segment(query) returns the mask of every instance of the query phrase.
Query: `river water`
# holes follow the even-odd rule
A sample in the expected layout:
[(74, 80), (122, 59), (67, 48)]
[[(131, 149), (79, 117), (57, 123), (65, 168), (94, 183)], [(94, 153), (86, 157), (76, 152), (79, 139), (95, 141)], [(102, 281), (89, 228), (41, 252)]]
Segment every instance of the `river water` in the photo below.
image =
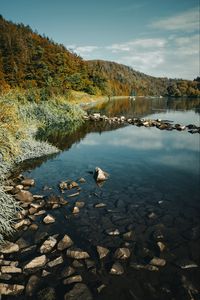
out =
[[(69, 201), (68, 205), (61, 209), (50, 211), (56, 218), (56, 224), (49, 226), (48, 233), (69, 234), (75, 242), (76, 246), (88, 251), (94, 264), (90, 269), (84, 262), (82, 267), (77, 268), (77, 274), (81, 274), (84, 281), (92, 292), (94, 299), (114, 300), (178, 299), (199, 299), (200, 257), (200, 193), (199, 189), (200, 163), (199, 153), (200, 145), (199, 134), (191, 134), (186, 131), (164, 131), (153, 127), (149, 128), (118, 124), (113, 125), (92, 122), (84, 124), (78, 131), (68, 136), (64, 130), (60, 131), (48, 132), (44, 138), (61, 148), (62, 152), (46, 160), (39, 160), (27, 163), (24, 167), (24, 175), (35, 179), (36, 184), (30, 192), (46, 195), (54, 194), (62, 196)], [(200, 114), (200, 101), (181, 99), (176, 100), (160, 99), (138, 99), (134, 101), (124, 99), (99, 103), (92, 107), (87, 107), (89, 112), (100, 112), (108, 116), (119, 116), (158, 119), (166, 119), (183, 125), (194, 124), (199, 126)], [(114, 256), (114, 251), (120, 247), (126, 247), (130, 249), (131, 255), (128, 259), (121, 262), (125, 272), (121, 275), (113, 275), (109, 274), (112, 264), (118, 260)], [(62, 181), (69, 179), (76, 181), (83, 176), (87, 183), (80, 184), (81, 190), (79, 195), (71, 198), (66, 198), (73, 191), (67, 191), (62, 195), (57, 185)], [(92, 173), (97, 165), (109, 174), (109, 178), (103, 185), (99, 186), (95, 183)], [(159, 267), (157, 271), (151, 271), (144, 268), (154, 256), (166, 260), (165, 266)], [(61, 287), (59, 274), (61, 265), (54, 272), (53, 282), (61, 300), (66, 289)], [(106, 260), (100, 263), (96, 250), (98, 245), (108, 248), (110, 252)], [(76, 216), (71, 211), (75, 201), (84, 201), (85, 205)], [(118, 229), (120, 235), (110, 236), (107, 232)], [(129, 239), (125, 238), (124, 233), (131, 231), (133, 236)], [(94, 208), (97, 203), (105, 203), (105, 208)], [(157, 243), (162, 242), (165, 248), (161, 251)], [(102, 284), (106, 286), (99, 293), (97, 289)]]

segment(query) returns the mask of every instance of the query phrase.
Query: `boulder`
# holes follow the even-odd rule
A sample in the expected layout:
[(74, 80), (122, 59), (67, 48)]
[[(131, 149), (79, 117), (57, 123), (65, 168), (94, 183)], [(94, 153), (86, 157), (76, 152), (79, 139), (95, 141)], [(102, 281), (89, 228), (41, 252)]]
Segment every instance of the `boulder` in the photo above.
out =
[(73, 242), (69, 236), (68, 235), (64, 235), (64, 236), (59, 242), (57, 246), (57, 248), (59, 251), (63, 251), (63, 250), (68, 248), (72, 246)]
[(24, 266), (24, 270), (29, 269), (39, 268), (44, 266), (46, 264), (47, 260), (46, 256), (44, 255), (37, 257), (32, 260)]
[(41, 245), (40, 249), (40, 253), (47, 253), (51, 252), (55, 245), (56, 245), (57, 241), (54, 237), (50, 236), (47, 240), (46, 239), (42, 245)]
[(108, 174), (98, 167), (95, 168), (94, 177), (97, 182), (104, 181), (108, 179)]

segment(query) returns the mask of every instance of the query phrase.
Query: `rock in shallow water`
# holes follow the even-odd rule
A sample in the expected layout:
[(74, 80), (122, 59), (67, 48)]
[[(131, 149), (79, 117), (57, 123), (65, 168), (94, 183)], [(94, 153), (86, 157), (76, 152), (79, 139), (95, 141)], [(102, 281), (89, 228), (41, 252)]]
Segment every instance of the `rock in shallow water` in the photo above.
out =
[(19, 201), (27, 203), (28, 201), (28, 203), (33, 201), (34, 200), (33, 196), (29, 191), (21, 190), (20, 189), (20, 193), (19, 191), (16, 195), (15, 193), (15, 198)]
[(63, 279), (63, 284), (66, 285), (74, 283), (82, 282), (82, 278), (81, 275), (77, 275), (70, 277), (64, 280)]
[(1, 272), (4, 273), (22, 273), (22, 269), (20, 268), (18, 268), (14, 266), (2, 266), (1, 268)]
[(98, 167), (95, 168), (94, 177), (97, 182), (104, 181), (108, 179), (108, 174)]
[(46, 224), (50, 224), (55, 222), (55, 219), (52, 215), (48, 214), (45, 218), (44, 216), (43, 222)]
[(27, 178), (23, 180), (22, 180), (21, 184), (24, 186), (33, 186), (35, 183), (34, 179)]
[(0, 253), (7, 254), (14, 253), (19, 251), (19, 245), (16, 244), (11, 242), (6, 241), (5, 244), (0, 247)]
[(97, 246), (97, 251), (99, 255), (99, 258), (102, 259), (108, 255), (109, 251), (110, 250), (106, 248), (101, 246)]
[(116, 259), (120, 259), (124, 260), (129, 258), (131, 253), (130, 254), (130, 250), (127, 248), (118, 248), (115, 252), (114, 256)]
[(0, 295), (14, 295), (14, 296), (18, 295), (22, 293), (24, 289), (24, 286), (23, 285), (15, 284), (10, 284), (0, 283)]
[(71, 245), (72, 247), (73, 242), (69, 236), (68, 235), (64, 235), (64, 236), (59, 242), (57, 246), (57, 249), (61, 251), (70, 247)]
[(45, 241), (44, 242), (41, 246), (40, 249), (40, 253), (47, 253), (51, 251), (54, 247), (56, 245), (57, 241), (54, 237), (51, 236)]
[(76, 249), (68, 249), (66, 253), (68, 257), (70, 257), (76, 259), (85, 259), (90, 257), (88, 253), (85, 251), (81, 251), (83, 250), (76, 248), (78, 249), (74, 248)]
[(24, 266), (25, 271), (27, 269), (31, 269), (43, 267), (46, 264), (47, 260), (47, 259), (45, 255), (44, 255), (37, 257), (32, 260)]
[(37, 276), (36, 275), (32, 275), (29, 279), (27, 284), (26, 287), (26, 291), (25, 291), (27, 296), (32, 297), (35, 292), (39, 284), (40, 280), (41, 279)]
[(159, 267), (160, 266), (165, 266), (166, 264), (166, 260), (164, 259), (159, 258), (155, 257), (153, 259), (152, 258), (150, 262), (148, 262), (152, 265), (157, 266)]
[(117, 275), (122, 275), (124, 273), (124, 269), (122, 265), (118, 262), (117, 262), (113, 264), (110, 271), (110, 274)]

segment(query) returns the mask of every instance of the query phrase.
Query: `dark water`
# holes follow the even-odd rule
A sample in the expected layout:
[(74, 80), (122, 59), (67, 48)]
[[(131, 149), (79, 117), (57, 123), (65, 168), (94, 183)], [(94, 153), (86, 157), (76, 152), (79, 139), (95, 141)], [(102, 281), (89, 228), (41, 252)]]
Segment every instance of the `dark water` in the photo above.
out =
[[(200, 192), (199, 188), (200, 162), (199, 154), (200, 140), (199, 134), (191, 134), (185, 131), (162, 131), (156, 128), (101, 124), (92, 123), (85, 125), (77, 132), (72, 135), (68, 135), (63, 131), (48, 132), (45, 137), (64, 151), (46, 161), (38, 161), (30, 162), (26, 167), (25, 175), (35, 179), (37, 185), (30, 191), (41, 194), (60, 194), (57, 183), (69, 179), (76, 180), (81, 177), (86, 178), (86, 183), (81, 185), (82, 189), (79, 196), (71, 199), (69, 205), (59, 210), (50, 212), (56, 216), (57, 224), (50, 227), (50, 232), (62, 234), (66, 232), (75, 240), (77, 246), (87, 250), (95, 262), (95, 271), (85, 268), (78, 270), (94, 295), (94, 299), (132, 299), (136, 300), (151, 299), (199, 299), (200, 257)], [(126, 99), (101, 103), (94, 107), (88, 109), (95, 112), (100, 111), (109, 116), (119, 115), (149, 118), (159, 118), (171, 120), (184, 125), (191, 124), (199, 125), (200, 111), (199, 100), (138, 99), (132, 102)], [(131, 257), (122, 264), (125, 270), (123, 275), (117, 276), (109, 274), (110, 267), (116, 260), (113, 256), (114, 251), (120, 247), (128, 247), (131, 251)], [(137, 264), (147, 265), (153, 256), (164, 258), (167, 262), (164, 267), (159, 267), (159, 271), (137, 270), (133, 267)], [(101, 187), (97, 186), (91, 173), (97, 165), (110, 174), (109, 178)], [(109, 248), (110, 254), (104, 262), (99, 262), (95, 248), (97, 244)], [(73, 205), (76, 200), (84, 201), (85, 205), (75, 217), (70, 213)], [(131, 230), (135, 233), (133, 240), (127, 241), (123, 238), (123, 234)], [(105, 230), (118, 229), (121, 235), (113, 237), (108, 235)], [(191, 260), (197, 267), (182, 269), (183, 263), (191, 264)], [(162, 241), (166, 247), (162, 253), (159, 249), (157, 241)], [(95, 208), (94, 204), (102, 202), (106, 204), (106, 208)], [(61, 299), (63, 295), (60, 283), (55, 284), (56, 278), (54, 284), (59, 290)], [(99, 294), (96, 288), (104, 283), (105, 287)], [(48, 191), (42, 190), (45, 185), (52, 188)], [(62, 195), (65, 199), (71, 191)], [(154, 218), (149, 216), (154, 212)]]

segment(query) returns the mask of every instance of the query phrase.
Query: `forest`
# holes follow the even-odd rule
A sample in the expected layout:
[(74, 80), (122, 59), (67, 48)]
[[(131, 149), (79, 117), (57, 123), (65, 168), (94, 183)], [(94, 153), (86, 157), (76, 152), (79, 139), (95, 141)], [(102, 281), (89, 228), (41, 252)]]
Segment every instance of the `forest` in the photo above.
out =
[(72, 90), (85, 92), (91, 95), (106, 95), (110, 96), (121, 95), (130, 95), (134, 93), (135, 95), (166, 96), (178, 97), (183, 96), (196, 97), (200, 96), (200, 77), (192, 81), (179, 79), (158, 78), (146, 75), (127, 66), (111, 62), (98, 60), (92, 61), (85, 61), (78, 55), (69, 51), (65, 46), (57, 43), (45, 36), (33, 31), (30, 27), (22, 24), (16, 24), (6, 20), (0, 15), (0, 93), (3, 94), (16, 87), (29, 92), (28, 96), (30, 101), (36, 101), (45, 100), (53, 96), (62, 95), (66, 95)]

